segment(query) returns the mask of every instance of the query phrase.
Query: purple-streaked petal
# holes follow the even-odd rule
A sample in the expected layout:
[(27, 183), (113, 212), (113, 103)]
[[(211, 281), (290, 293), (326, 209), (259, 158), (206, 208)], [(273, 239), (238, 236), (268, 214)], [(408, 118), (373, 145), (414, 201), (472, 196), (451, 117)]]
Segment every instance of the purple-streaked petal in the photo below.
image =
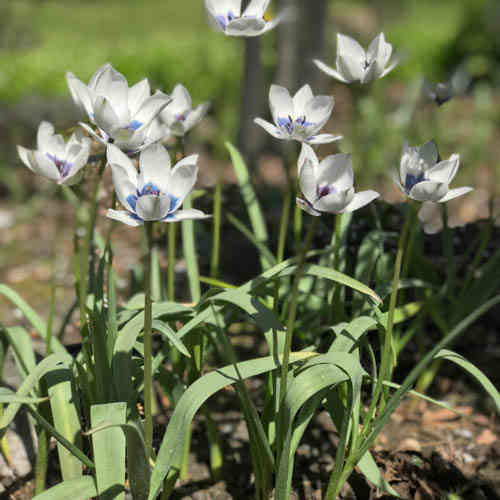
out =
[(448, 191), (448, 184), (430, 181), (422, 181), (415, 184), (410, 191), (409, 197), (417, 201), (429, 201), (436, 202), (443, 198)]
[(461, 188), (450, 189), (441, 199), (437, 200), (442, 203), (463, 195), (464, 195), (474, 190), (474, 188), (472, 187), (459, 187)]
[(154, 221), (163, 219), (168, 214), (171, 203), (171, 198), (167, 195), (143, 195), (137, 199), (136, 206), (136, 212), (139, 217), (145, 221)]
[(127, 224), (127, 225), (136, 227), (144, 224), (145, 223), (133, 214), (127, 211), (123, 211), (108, 209), (106, 213), (106, 216), (111, 219)]
[(289, 139), (289, 136), (284, 134), (283, 132), (274, 125), (260, 118), (255, 118), (254, 123), (258, 125), (264, 129), (267, 132), (274, 137), (280, 139)]
[(349, 204), (344, 208), (344, 212), (352, 212), (366, 205), (381, 195), (377, 191), (370, 190), (355, 193), (353, 198)]

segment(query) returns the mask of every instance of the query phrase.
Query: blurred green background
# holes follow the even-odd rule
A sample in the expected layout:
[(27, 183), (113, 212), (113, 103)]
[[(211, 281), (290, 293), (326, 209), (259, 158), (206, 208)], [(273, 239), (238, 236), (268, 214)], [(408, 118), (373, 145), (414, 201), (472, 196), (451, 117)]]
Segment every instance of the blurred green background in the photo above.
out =
[[(133, 83), (147, 76), (154, 86), (169, 92), (175, 83), (182, 82), (190, 91), (195, 104), (207, 100), (212, 102), (211, 121), (193, 138), (216, 158), (224, 158), (223, 141), (236, 139), (241, 120), (239, 112), (244, 52), (244, 42), (213, 31), (208, 24), (202, 0), (86, 1), (68, 0), (2, 0), (0, 7), (0, 195), (19, 197), (24, 189), (19, 185), (18, 174), (22, 168), (15, 155), (15, 144), (33, 145), (36, 127), (41, 119), (53, 120), (59, 127), (69, 127), (78, 117), (70, 100), (64, 75), (70, 70), (85, 82), (101, 64), (108, 60)], [(326, 4), (324, 61), (334, 65), (336, 31), (351, 35), (366, 45), (381, 29), (396, 49), (402, 52), (404, 61), (392, 74), (359, 92), (331, 81), (325, 85), (336, 98), (336, 109), (328, 130), (346, 136), (339, 149), (352, 152), (355, 165), (363, 163), (359, 179), (364, 183), (381, 180), (388, 166), (396, 162), (404, 137), (417, 144), (435, 136), (445, 157), (456, 151), (463, 155), (463, 181), (477, 180), (477, 169), (485, 169), (489, 176), (485, 184), (495, 192), (500, 145), (498, 141), (500, 64), (500, 2), (487, 0), (419, 0), (337, 1), (324, 0)], [(432, 81), (445, 80), (458, 66), (465, 67), (473, 80), (467, 94), (438, 108), (420, 98), (421, 79), (424, 74)], [(276, 75), (278, 32), (272, 32), (261, 38), (261, 57), (265, 79), (265, 93)], [(312, 80), (319, 71), (308, 65), (297, 81), (302, 84)], [(274, 149), (268, 141), (260, 144), (260, 149)], [(276, 11), (278, 0), (270, 3)]]

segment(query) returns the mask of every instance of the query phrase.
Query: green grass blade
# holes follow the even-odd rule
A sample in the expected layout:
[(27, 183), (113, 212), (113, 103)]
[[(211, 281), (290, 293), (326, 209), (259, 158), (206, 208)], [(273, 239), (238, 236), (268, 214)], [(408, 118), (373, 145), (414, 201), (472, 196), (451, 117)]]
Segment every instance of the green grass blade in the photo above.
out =
[(153, 320), (152, 325), (153, 331), (157, 331), (161, 333), (165, 337), (184, 355), (190, 358), (191, 355), (178, 335), (168, 324), (159, 320)]
[[(59, 363), (57, 369), (47, 373), (46, 377), (48, 394), (50, 399), (50, 406), (55, 429), (77, 448), (81, 448), (81, 428), (77, 403), (77, 394), (72, 385), (73, 380), (73, 376), (71, 368), (72, 360), (67, 358), (61, 363)], [(58, 443), (58, 453), (63, 481), (76, 479), (82, 475), (82, 465), (80, 461), (62, 445)]]
[(146, 500), (149, 492), (150, 469), (149, 462), (147, 458), (145, 442), (142, 433), (136, 424), (129, 423), (123, 424), (104, 424), (85, 433), (91, 435), (109, 429), (115, 429), (120, 428), (124, 433), (126, 438), (127, 458), (127, 469), (129, 482), (133, 500)]
[(22, 403), (30, 403), (34, 404), (42, 402), (48, 401), (48, 397), (42, 397), (38, 398), (32, 397), (20, 397), (15, 394), (15, 392), (8, 388), (4, 387), (0, 387), (0, 403), (9, 403), (13, 402)]
[[(100, 431), (92, 440), (96, 470), (96, 477), (99, 496), (100, 500), (123, 500), (125, 497), (123, 492), (113, 497), (105, 492), (114, 485), (125, 485), (125, 467), (126, 441), (124, 433), (120, 427), (111, 427)], [(124, 424), (126, 421), (126, 415), (127, 407), (126, 403), (119, 402), (94, 405), (91, 406), (91, 424), (94, 429), (106, 423), (113, 424)]]
[(454, 362), (470, 375), (476, 379), (476, 380), (494, 401), (498, 411), (500, 414), (500, 394), (492, 383), (483, 372), (459, 354), (449, 350), (444, 349), (436, 354), (435, 359), (443, 359)]
[[(203, 403), (212, 395), (227, 386), (242, 380), (274, 370), (279, 369), (280, 366), (273, 357), (269, 356), (238, 363), (238, 372), (232, 365), (217, 369), (205, 375), (193, 383), (184, 393), (178, 403), (171, 418), (162, 442), (151, 478), (151, 488), (148, 499), (152, 500), (156, 498), (161, 488), (163, 480), (172, 467), (178, 467), (184, 445), (185, 433), (196, 413)], [(291, 353), (290, 362), (299, 362), (317, 354), (314, 353), (300, 353)]]
[[(0, 294), (7, 298), (11, 302), (19, 309), (36, 330), (41, 337), (45, 339), (47, 334), (47, 325), (36, 312), (19, 294), (9, 287), (3, 284), (0, 284)], [(60, 352), (65, 353), (66, 351), (64, 347), (53, 337), (51, 343), (53, 352)]]
[(33, 500), (87, 500), (90, 498), (96, 497), (97, 491), (95, 480), (92, 476), (83, 476), (81, 478), (69, 481), (65, 481), (53, 487), (34, 497)]
[(376, 487), (385, 492), (395, 497), (400, 498), (400, 496), (390, 485), (384, 478), (370, 452), (366, 452), (358, 462), (357, 466), (368, 481)]
[[(268, 234), (264, 216), (252, 185), (247, 167), (241, 155), (235, 147), (227, 141), (226, 146), (230, 154), (233, 164), (243, 200), (246, 206), (254, 235), (257, 241), (267, 247), (268, 241)], [(263, 270), (269, 269), (269, 264), (266, 258), (261, 253), (261, 265)]]
[[(186, 262), (188, 279), (192, 302), (197, 303), (199, 302), (201, 295), (201, 291), (199, 277), (199, 269), (194, 230), (194, 220), (185, 220), (181, 222), (182, 228), (182, 237), (184, 257)], [(192, 200), (190, 195), (184, 200), (184, 208), (188, 209), (192, 208)]]
[(1, 329), (5, 334), (7, 339), (13, 350), (16, 364), (20, 374), (23, 379), (35, 368), (36, 364), (35, 353), (34, 353), (32, 340), (25, 328), (18, 326)]
[[(60, 366), (64, 367), (64, 362), (73, 359), (67, 354), (63, 354), (52, 354), (40, 362), (24, 380), (16, 393), (17, 397), (26, 397), (32, 392), (44, 375), (53, 370), (58, 370)], [(6, 428), (14, 418), (21, 405), (20, 403), (10, 403), (7, 407), (0, 418), (0, 434), (2, 434)]]

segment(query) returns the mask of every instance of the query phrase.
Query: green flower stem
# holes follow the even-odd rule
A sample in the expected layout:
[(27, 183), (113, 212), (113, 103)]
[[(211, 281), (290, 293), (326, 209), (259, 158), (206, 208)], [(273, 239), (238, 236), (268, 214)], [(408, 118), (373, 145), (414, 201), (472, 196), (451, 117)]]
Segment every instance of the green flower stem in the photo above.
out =
[(144, 332), (144, 387), (145, 441), (147, 456), (152, 458), (152, 441), (153, 433), (152, 410), (152, 309), (151, 286), (151, 259), (153, 227), (153, 222), (149, 221), (144, 224), (146, 234), (147, 248), (145, 278)]
[(390, 299), (387, 324), (385, 331), (385, 337), (379, 373), (373, 397), (368, 412), (368, 417), (366, 429), (368, 429), (378, 404), (378, 401), (381, 395), (383, 386), (383, 381), (388, 379), (391, 356), (391, 351), (394, 317), (397, 300), (398, 291), (401, 268), (409, 231), (415, 215), (415, 205), (410, 202), (409, 207), (409, 212), (400, 235), (394, 268), (393, 283)]
[(175, 250), (177, 229), (175, 223), (167, 223), (168, 239), (168, 257), (167, 280), (167, 294), (168, 300), (173, 301), (175, 300), (175, 294), (174, 290), (175, 286)]
[[(342, 310), (343, 304), (340, 303), (339, 296), (341, 289), (340, 285), (332, 283), (330, 286), (330, 306), (328, 309), (328, 324), (332, 324), (335, 318), (336, 322), (338, 322), (342, 320), (343, 311)], [(340, 260), (340, 244), (342, 229), (342, 214), (336, 214), (335, 219), (334, 232), (335, 238), (334, 242), (335, 246), (333, 257), (333, 269), (339, 272)]]
[(220, 175), (218, 174), (215, 189), (213, 203), (213, 220), (212, 243), (212, 250), (210, 266), (210, 277), (216, 279), (217, 279), (219, 269), (220, 249), (221, 213), (222, 215), (222, 180)]
[(280, 450), (282, 441), (281, 437), (284, 436), (284, 428), (283, 430), (284, 416), (283, 405), (285, 398), (287, 387), (288, 371), (288, 367), (297, 308), (299, 284), (302, 277), (307, 252), (310, 246), (319, 221), (319, 217), (314, 217), (313, 221), (309, 228), (305, 242), (300, 253), (298, 265), (291, 293), (291, 304), (289, 310), (285, 334), (285, 342), (281, 367), (280, 388), (279, 396), (280, 398), (280, 412), (281, 416), (279, 420), (280, 423), (278, 436), (280, 437), (278, 444)]

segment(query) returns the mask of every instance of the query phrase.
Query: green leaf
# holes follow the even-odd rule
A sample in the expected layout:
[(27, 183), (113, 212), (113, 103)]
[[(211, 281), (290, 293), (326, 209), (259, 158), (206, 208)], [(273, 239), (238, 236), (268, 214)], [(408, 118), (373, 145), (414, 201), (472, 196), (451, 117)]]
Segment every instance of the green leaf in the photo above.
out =
[(376, 487), (383, 491), (388, 493), (395, 497), (400, 498), (400, 496), (390, 485), (385, 479), (381, 473), (377, 465), (370, 452), (366, 452), (357, 463), (357, 466), (368, 481)]
[[(93, 437), (92, 441), (96, 471), (96, 477), (99, 496), (100, 500), (124, 500), (124, 493), (114, 496), (106, 495), (106, 490), (116, 484), (125, 486), (125, 465), (126, 443), (125, 435), (120, 427), (109, 427), (101, 430), (98, 435)], [(91, 405), (91, 424), (94, 429), (89, 432), (94, 433), (96, 428), (105, 424), (124, 424), (126, 421), (127, 404), (122, 402)]]
[(191, 355), (178, 335), (168, 324), (159, 320), (153, 320), (152, 325), (153, 331), (158, 331), (170, 341), (181, 353), (190, 358)]
[(9, 343), (13, 347), (15, 361), (20, 374), (23, 379), (36, 367), (36, 361), (31, 337), (24, 327), (17, 326), (3, 329), (7, 338)]
[(63, 482), (53, 487), (34, 497), (33, 500), (87, 500), (90, 498), (96, 497), (97, 493), (97, 489), (95, 481), (92, 476), (84, 476), (78, 479)]
[(500, 414), (500, 393), (486, 376), (484, 373), (458, 353), (449, 350), (443, 349), (436, 354), (435, 359), (443, 359), (454, 362), (470, 375), (475, 378), (494, 401), (498, 411)]
[[(257, 241), (262, 245), (267, 246), (268, 240), (268, 234), (264, 216), (252, 185), (247, 167), (241, 155), (235, 147), (227, 141), (225, 144), (230, 154), (233, 164), (243, 200), (247, 209), (253, 232)], [(265, 270), (269, 268), (269, 262), (261, 252), (260, 258), (262, 269)]]
[(331, 328), (337, 336), (329, 348), (329, 352), (351, 352), (354, 346), (358, 345), (360, 340), (368, 330), (378, 324), (374, 318), (366, 316), (361, 316), (356, 318), (349, 323), (344, 322), (334, 326)]
[[(26, 303), (19, 294), (9, 287), (3, 284), (0, 284), (0, 295), (3, 295), (16, 306), (33, 326), (41, 337), (45, 339), (47, 334), (47, 325), (30, 305)], [(54, 352), (66, 353), (65, 349), (57, 339), (53, 337), (51, 341), (51, 345)]]
[(14, 402), (23, 404), (24, 403), (38, 403), (48, 401), (48, 397), (33, 398), (27, 397), (20, 397), (15, 394), (11, 389), (4, 387), (0, 387), (0, 403), (9, 403)]
[[(209, 397), (225, 387), (239, 381), (281, 368), (279, 363), (273, 357), (259, 358), (237, 364), (237, 372), (233, 365), (215, 370), (203, 376), (193, 383), (184, 393), (176, 406), (162, 441), (158, 454), (156, 463), (151, 478), (151, 488), (148, 499), (152, 500), (156, 498), (161, 488), (164, 479), (172, 467), (179, 467), (186, 433), (196, 413), (201, 406)], [(299, 352), (290, 354), (290, 363), (294, 363), (316, 355), (316, 353)]]
[[(72, 386), (73, 376), (71, 367), (73, 362), (72, 358), (67, 358), (58, 365), (58, 369), (50, 371), (46, 374), (47, 387), (54, 426), (56, 430), (70, 442), (77, 447), (81, 448), (81, 427), (79, 419), (79, 413), (77, 405), (77, 395)], [(65, 447), (58, 443), (58, 455), (62, 473), (63, 481), (75, 479), (82, 475), (82, 465), (79, 459), (69, 452)]]
[(141, 431), (135, 423), (127, 423), (123, 424), (104, 424), (85, 433), (90, 435), (96, 433), (109, 429), (115, 429), (120, 428), (125, 434), (127, 446), (127, 467), (129, 482), (133, 500), (146, 500), (149, 492), (150, 470), (146, 452), (145, 442)]
[[(24, 380), (16, 393), (19, 398), (29, 396), (44, 375), (52, 370), (57, 370), (61, 367), (64, 367), (64, 362), (72, 358), (67, 354), (59, 353), (57, 354), (52, 354), (40, 362)], [(0, 434), (2, 433), (14, 418), (21, 405), (20, 403), (11, 403), (5, 410), (0, 418)]]
[[(185, 220), (181, 222), (182, 230), (182, 237), (184, 257), (186, 262), (189, 285), (192, 302), (197, 303), (199, 302), (201, 295), (201, 291), (199, 277), (199, 269), (194, 232), (194, 220)], [(188, 209), (192, 208), (192, 194), (184, 200), (184, 208)]]

